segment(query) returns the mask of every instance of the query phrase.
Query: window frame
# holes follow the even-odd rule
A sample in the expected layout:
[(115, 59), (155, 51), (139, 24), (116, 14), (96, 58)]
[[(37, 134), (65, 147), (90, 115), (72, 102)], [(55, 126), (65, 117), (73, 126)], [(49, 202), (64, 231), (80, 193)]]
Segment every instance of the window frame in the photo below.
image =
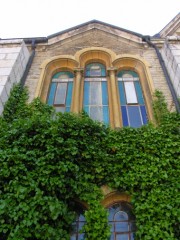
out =
[[(85, 224), (86, 224), (86, 220), (84, 215), (86, 210), (87, 210), (81, 203), (77, 202), (75, 202), (74, 211), (76, 214), (76, 218), (74, 222), (72, 224), (72, 229), (74, 224), (76, 227), (75, 231), (73, 231), (73, 228), (70, 235), (70, 240), (81, 240), (83, 235), (83, 238), (85, 233), (80, 233), (80, 231)], [(80, 217), (84, 218), (84, 221), (79, 219), (81, 218)]]
[[(120, 108), (122, 120), (122, 127), (132, 127), (137, 128), (147, 124), (148, 122), (148, 113), (142, 86), (141, 87), (141, 82), (139, 74), (135, 71), (128, 68), (127, 68), (122, 70), (122, 69), (118, 71), (116, 75), (119, 98)], [(132, 101), (128, 101), (128, 97), (131, 95), (129, 93), (127, 94), (128, 89), (126, 89), (126, 83), (132, 83), (131, 85), (131, 89), (129, 90), (133, 90), (135, 99), (137, 100)], [(122, 77), (125, 75), (129, 75), (129, 77)], [(134, 118), (136, 118), (136, 121), (134, 121)]]
[[(48, 91), (46, 103), (52, 106), (56, 109), (57, 112), (70, 112), (73, 101), (73, 97), (74, 79), (74, 75), (71, 71), (67, 70), (59, 70), (52, 76)], [(64, 101), (64, 103), (56, 103), (56, 98), (58, 91), (60, 91), (63, 84), (67, 84), (63, 86), (65, 86)], [(61, 78), (62, 75), (67, 76), (65, 79), (65, 77)]]
[[(83, 94), (82, 105), (82, 109), (84, 109), (89, 115), (91, 117), (91, 108), (95, 108), (94, 109), (99, 107), (100, 115), (101, 115), (101, 119), (96, 119), (92, 118), (93, 119), (102, 122), (107, 125), (111, 124), (110, 123), (110, 113), (109, 104), (110, 106), (109, 99), (109, 91), (107, 75), (106, 70), (106, 65), (98, 61), (94, 61), (94, 62), (87, 63), (84, 67), (84, 74), (82, 96)], [(98, 104), (94, 103), (93, 105), (91, 102), (91, 97), (89, 96), (85, 96), (86, 92), (91, 93), (91, 89), (93, 85), (94, 82), (96, 86), (96, 83), (100, 83), (99, 86), (101, 94), (99, 101), (102, 103)], [(99, 65), (101, 69), (101, 74), (97, 74), (96, 76), (94, 73), (92, 77), (91, 72), (91, 71), (90, 67), (97, 66), (95, 65)]]
[[(134, 240), (135, 238), (136, 225), (135, 224), (135, 216), (132, 212), (132, 205), (128, 202), (123, 200), (119, 200), (121, 201), (114, 202), (105, 207), (107, 208), (110, 213), (110, 209), (114, 206), (120, 205), (120, 210), (115, 211), (114, 215), (113, 216), (113, 221), (111, 220), (109, 220), (109, 214), (108, 217), (108, 223), (113, 226), (112, 227), (114, 231), (111, 231), (111, 235), (110, 240), (118, 240), (117, 236), (121, 235), (125, 235), (128, 236), (128, 240)], [(126, 214), (128, 218), (127, 220), (121, 221), (114, 220), (116, 214), (120, 212), (122, 212)], [(129, 231), (116, 231), (116, 227), (118, 223), (127, 223), (127, 224)], [(123, 204), (125, 205), (128, 210), (130, 214), (129, 214), (125, 211), (123, 211)], [(133, 228), (133, 230), (132, 232), (130, 228)], [(129, 216), (130, 215), (132, 216)]]

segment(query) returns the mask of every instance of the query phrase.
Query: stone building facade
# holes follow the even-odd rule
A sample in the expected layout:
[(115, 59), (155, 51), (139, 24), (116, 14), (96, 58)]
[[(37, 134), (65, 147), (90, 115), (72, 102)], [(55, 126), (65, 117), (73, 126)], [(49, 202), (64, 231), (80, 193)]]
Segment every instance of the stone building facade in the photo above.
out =
[[(138, 127), (147, 123), (147, 121), (154, 121), (152, 106), (153, 94), (156, 89), (162, 91), (168, 104), (169, 111), (177, 110), (180, 113), (180, 107), (178, 98), (180, 97), (180, 12), (166, 27), (153, 37), (147, 36), (99, 21), (93, 20), (43, 38), (9, 39), (0, 39), (0, 114), (3, 113), (4, 106), (8, 98), (13, 84), (19, 82), (28, 87), (29, 93), (29, 102), (38, 96), (42, 101), (54, 106), (57, 111), (71, 111), (77, 113), (85, 109), (92, 118), (103, 121), (115, 129), (124, 126)], [(107, 186), (101, 187), (105, 197), (103, 204), (106, 208), (114, 202), (119, 203), (117, 213), (121, 207), (121, 212), (124, 214), (123, 206), (124, 202), (130, 202), (130, 196), (124, 193), (119, 193), (113, 192)], [(124, 239), (134, 239), (130, 230), (128, 233), (119, 233), (126, 236)], [(80, 239), (80, 234), (76, 231), (73, 239)], [(129, 206), (124, 205), (124, 209)]]
[[(104, 63), (107, 71), (108, 89), (110, 108), (110, 123), (112, 127), (118, 127), (122, 126), (122, 118), (119, 109), (119, 94), (116, 89), (117, 82), (112, 80), (120, 69), (129, 69), (138, 72), (147, 109), (148, 120), (153, 120), (152, 109), (152, 96), (155, 89), (161, 90), (165, 96), (170, 111), (179, 108), (176, 97), (179, 97), (180, 81), (180, 71), (179, 73), (180, 63), (179, 57), (180, 47), (179, 31), (180, 23), (180, 13), (158, 34), (153, 37), (146, 36), (102, 22), (94, 20), (49, 36), (42, 38), (14, 39), (0, 40), (0, 113), (3, 113), (3, 107), (8, 98), (10, 90), (14, 83), (21, 81), (28, 87), (30, 94), (29, 101), (36, 97), (40, 97), (46, 103), (52, 75), (62, 68), (72, 71), (75, 75), (72, 106), (71, 111), (77, 112), (83, 109), (83, 73), (86, 64), (94, 61)], [(174, 87), (170, 88), (167, 78), (158, 55), (156, 51), (159, 51), (163, 59), (169, 77)], [(172, 94), (173, 90), (176, 93)]]

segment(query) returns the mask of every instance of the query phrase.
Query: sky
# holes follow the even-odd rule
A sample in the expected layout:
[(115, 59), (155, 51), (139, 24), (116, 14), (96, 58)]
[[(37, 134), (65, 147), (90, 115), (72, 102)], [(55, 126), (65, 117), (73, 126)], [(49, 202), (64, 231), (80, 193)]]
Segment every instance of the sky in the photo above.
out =
[(152, 36), (161, 31), (180, 11), (180, 0), (88, 0), (28, 0), (0, 0), (0, 38), (3, 39), (13, 38), (44, 37), (95, 19), (113, 25), (135, 32), (145, 35), (149, 35)]

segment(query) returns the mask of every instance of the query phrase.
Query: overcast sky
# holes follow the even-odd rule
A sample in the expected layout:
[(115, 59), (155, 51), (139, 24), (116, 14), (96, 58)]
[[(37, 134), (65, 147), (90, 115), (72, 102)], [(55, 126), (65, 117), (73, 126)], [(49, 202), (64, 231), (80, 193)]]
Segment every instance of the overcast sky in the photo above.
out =
[(4, 39), (9, 38), (40, 37), (44, 37), (75, 26), (94, 19), (104, 22), (142, 34), (151, 36), (162, 30), (180, 11), (180, 0), (28, 0), (0, 0), (0, 38)]

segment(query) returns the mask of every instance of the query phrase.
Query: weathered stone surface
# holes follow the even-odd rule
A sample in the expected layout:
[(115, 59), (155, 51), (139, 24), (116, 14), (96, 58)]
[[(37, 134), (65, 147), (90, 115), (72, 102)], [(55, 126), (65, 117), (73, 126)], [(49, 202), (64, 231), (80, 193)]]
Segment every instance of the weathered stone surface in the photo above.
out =
[(64, 55), (72, 55), (74, 56), (76, 52), (84, 48), (95, 47), (101, 47), (109, 49), (116, 53), (117, 55), (124, 54), (129, 54), (141, 57), (148, 62), (151, 67), (149, 68), (151, 75), (155, 88), (161, 90), (167, 98), (168, 104), (170, 106), (173, 100), (169, 89), (163, 72), (159, 62), (158, 58), (154, 49), (144, 45), (138, 41), (134, 41), (131, 39), (126, 40), (123, 35), (123, 37), (110, 33), (105, 32), (100, 29), (87, 29), (87, 31), (82, 32), (79, 34), (69, 37), (67, 35), (63, 38), (58, 37), (49, 43), (44, 45), (44, 47), (41, 45), (37, 45), (36, 50), (36, 54), (34, 59), (26, 81), (26, 86), (28, 86), (30, 93), (30, 102), (34, 97), (41, 71), (40, 67), (43, 62), (47, 59), (55, 56)]
[(176, 44), (169, 42), (168, 42), (164, 44), (162, 51), (162, 55), (166, 66), (170, 77), (174, 87), (176, 93), (179, 98), (180, 95), (180, 87), (179, 89), (180, 81), (180, 44), (177, 42)]
[(22, 40), (10, 40), (4, 40), (0, 40), (0, 114), (2, 113), (4, 104), (5, 104), (9, 96), (11, 88), (12, 88), (13, 84), (19, 82), (26, 68), (27, 63), (29, 58), (29, 53), (27, 48), (23, 42)]

